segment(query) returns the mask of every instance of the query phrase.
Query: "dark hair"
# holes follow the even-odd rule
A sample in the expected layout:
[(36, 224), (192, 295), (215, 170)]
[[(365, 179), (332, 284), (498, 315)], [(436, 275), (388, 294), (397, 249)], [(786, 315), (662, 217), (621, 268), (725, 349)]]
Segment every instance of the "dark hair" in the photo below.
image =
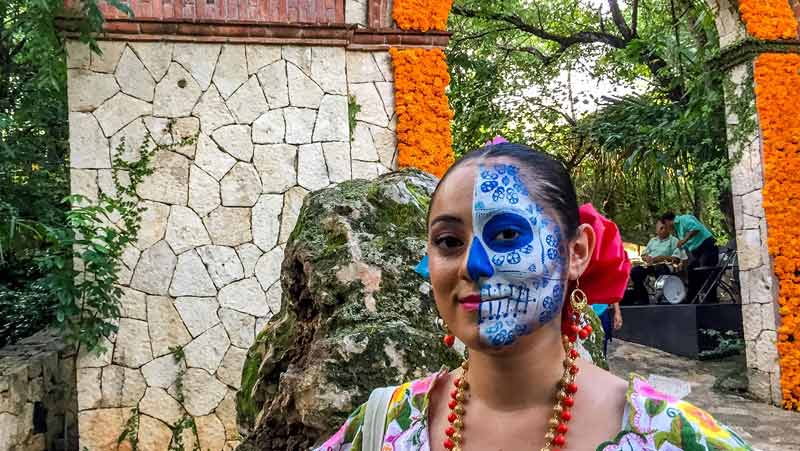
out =
[(674, 221), (676, 217), (675, 213), (673, 212), (667, 212), (661, 216), (660, 220), (665, 221)]
[[(532, 195), (536, 201), (551, 208), (554, 212), (561, 225), (564, 236), (568, 241), (575, 237), (579, 224), (579, 215), (576, 194), (571, 178), (565, 166), (558, 160), (542, 151), (521, 144), (503, 143), (495, 145), (489, 145), (469, 152), (449, 168), (441, 179), (440, 184), (445, 181), (449, 174), (461, 165), (474, 160), (505, 157), (516, 161), (529, 180), (535, 186), (529, 186)], [(431, 207), (438, 191), (438, 185), (431, 198)]]

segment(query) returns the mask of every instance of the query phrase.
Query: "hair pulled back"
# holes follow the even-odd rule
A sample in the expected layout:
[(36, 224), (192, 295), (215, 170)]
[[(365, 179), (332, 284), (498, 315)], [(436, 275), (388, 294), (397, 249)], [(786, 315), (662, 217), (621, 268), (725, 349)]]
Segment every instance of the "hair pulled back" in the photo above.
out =
[[(488, 145), (472, 151), (465, 155), (448, 169), (441, 180), (440, 185), (446, 180), (449, 174), (457, 168), (469, 162), (499, 158), (507, 158), (517, 163), (526, 180), (529, 184), (528, 188), (535, 202), (551, 210), (556, 216), (561, 226), (564, 237), (568, 240), (573, 239), (577, 233), (580, 221), (576, 195), (573, 183), (565, 166), (558, 160), (542, 151), (520, 144), (503, 143), (494, 145)], [(432, 195), (431, 207), (438, 191), (438, 186)]]

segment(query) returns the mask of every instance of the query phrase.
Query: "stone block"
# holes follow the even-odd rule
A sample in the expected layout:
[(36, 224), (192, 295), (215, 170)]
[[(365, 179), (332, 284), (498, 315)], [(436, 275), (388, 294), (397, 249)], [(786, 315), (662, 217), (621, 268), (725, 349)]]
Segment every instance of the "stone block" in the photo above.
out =
[(151, 247), (144, 251), (134, 272), (134, 275), (131, 281), (131, 288), (150, 294), (157, 295), (167, 295), (170, 283), (177, 262), (177, 258), (171, 250), (165, 241), (159, 241)]
[(123, 93), (118, 93), (110, 99), (106, 101), (93, 112), (98, 121), (106, 137), (110, 137), (125, 126), (141, 116), (151, 115), (153, 112), (153, 105)]
[(391, 82), (376, 82), (375, 85), (378, 91), (383, 104), (384, 110), (387, 116), (390, 118), (394, 117), (395, 113), (395, 101), (394, 84)]
[(139, 204), (144, 210), (141, 217), (141, 223), (146, 225), (146, 227), (142, 227), (139, 231), (135, 245), (139, 250), (146, 250), (164, 238), (166, 231), (170, 210), (169, 206), (154, 202), (144, 201)]
[(327, 167), (325, 161), (323, 150), (320, 143), (301, 145), (298, 152), (298, 184), (307, 190), (314, 191), (326, 187), (330, 184)]
[(247, 353), (246, 349), (240, 349), (235, 347), (231, 347), (223, 360), (222, 365), (217, 372), (217, 377), (223, 382), (232, 388), (239, 389), (241, 386), (242, 373)]
[(764, 263), (761, 256), (763, 250), (760, 230), (738, 230), (736, 235), (738, 252), (738, 258), (740, 270), (745, 271), (756, 269)]
[(102, 337), (99, 343), (103, 350), (99, 352), (88, 352), (85, 347), (81, 347), (77, 362), (78, 368), (96, 367), (95, 368), (103, 367), (110, 364), (112, 360), (114, 345), (108, 338)]
[(72, 169), (70, 172), (70, 192), (74, 195), (80, 195), (86, 197), (89, 202), (96, 202), (99, 198), (97, 179), (97, 170), (90, 170)]
[(260, 198), (252, 210), (252, 219), (253, 243), (263, 251), (271, 250), (277, 244), (280, 229), (279, 214), (281, 210), (282, 200), (282, 196), (278, 194), (264, 194)]
[(222, 205), (229, 207), (251, 207), (256, 204), (262, 191), (261, 181), (258, 173), (253, 165), (248, 163), (238, 162), (233, 167), (223, 178), (220, 183), (221, 191)]
[(756, 369), (750, 368), (748, 371), (748, 389), (751, 395), (760, 401), (769, 403), (771, 400), (771, 386), (770, 375), (767, 373)]
[(200, 449), (209, 450), (223, 450), (226, 440), (225, 429), (222, 423), (215, 414), (199, 417), (195, 419), (197, 426)]
[(370, 180), (375, 178), (378, 174), (378, 163), (353, 160), (352, 163), (352, 179), (365, 179)]
[(199, 85), (200, 89), (204, 91), (209, 88), (212, 80), (212, 76), (220, 54), (221, 45), (215, 44), (179, 43), (181, 44), (175, 44), (173, 52), (173, 59), (182, 66), (188, 70)]
[(262, 188), (264, 193), (282, 193), (297, 184), (297, 173), (296, 169), (297, 161), (297, 147), (292, 145), (282, 144), (275, 144), (273, 145), (259, 145), (255, 147), (253, 161), (262, 181)]
[(231, 343), (229, 338), (225, 331), (223, 325), (219, 324), (212, 327), (197, 337), (184, 347), (184, 352), (186, 356), (186, 362), (189, 368), (202, 368), (210, 373), (214, 373), (220, 365), (223, 358)]
[(348, 107), (347, 97), (336, 95), (325, 95), (321, 103), (317, 116), (313, 134), (313, 141), (318, 142), (335, 141), (350, 142)]
[(312, 54), (311, 47), (307, 46), (288, 45), (282, 47), (282, 58), (291, 63), (305, 73), (310, 76), (312, 65)]
[(185, 363), (177, 361), (173, 354), (168, 354), (151, 361), (144, 365), (141, 369), (143, 375), (148, 386), (166, 389), (172, 386), (175, 382), (179, 373), (186, 369)]
[(109, 146), (109, 141), (105, 136), (98, 122), (92, 114), (88, 113), (79, 113), (73, 112), (69, 114), (69, 122), (70, 134), (69, 138), (70, 152), (70, 166), (73, 168), (111, 168), (111, 162)]
[(251, 229), (251, 210), (248, 208), (238, 208), (220, 207), (213, 211), (204, 219), (204, 223), (211, 237), (212, 243), (216, 245), (229, 246), (236, 246), (253, 240), (253, 233)]
[(164, 423), (156, 419), (146, 415), (141, 415), (139, 421), (139, 434), (138, 451), (163, 451), (169, 449), (172, 438), (172, 430)]
[(312, 79), (303, 71), (293, 64), (287, 64), (287, 74), (288, 80), (290, 105), (295, 107), (316, 109), (319, 108), (324, 93), (317, 83)]
[(379, 51), (372, 54), (381, 73), (385, 81), (394, 81), (393, 74), (393, 68), (392, 63), (391, 56), (388, 51)]
[(285, 61), (277, 61), (259, 70), (257, 74), (258, 79), (270, 108), (275, 109), (281, 108), (289, 106), (289, 90), (286, 66)]
[(192, 165), (190, 169), (189, 181), (188, 204), (198, 215), (202, 216), (206, 215), (221, 205), (220, 188), (219, 184), (215, 178), (211, 176), (196, 165)]
[(142, 414), (147, 415), (162, 421), (170, 426), (174, 426), (184, 416), (184, 411), (180, 404), (162, 388), (149, 387), (139, 405), (139, 409)]
[(362, 161), (378, 161), (379, 159), (378, 152), (371, 133), (369, 124), (362, 122), (357, 122), (354, 131), (354, 135), (351, 144), (351, 158)]
[(68, 39), (65, 41), (65, 45), (67, 56), (67, 67), (70, 69), (87, 69), (90, 64), (90, 50), (89, 45), (74, 39)]
[(283, 111), (280, 109), (269, 111), (261, 115), (253, 124), (252, 141), (257, 144), (279, 144), (284, 142), (286, 131), (286, 126)]
[(184, 377), (184, 406), (189, 414), (195, 417), (207, 415), (213, 411), (224, 397), (227, 392), (226, 386), (202, 369), (196, 368), (189, 368)]
[[(118, 450), (117, 440), (131, 414), (131, 409), (127, 408), (112, 408), (110, 409), (99, 409), (83, 411), (78, 414), (78, 425), (80, 432), (80, 443), (81, 449), (85, 448), (94, 451)], [(140, 428), (140, 436), (143, 435)]]
[(196, 297), (180, 297), (175, 302), (175, 306), (192, 337), (197, 337), (212, 327), (220, 323), (217, 313), (219, 305), (215, 297), (210, 297), (198, 298)]
[[(391, 169), (395, 168), (396, 163), (397, 143), (396, 133), (392, 130), (372, 125), (369, 126), (371, 135), (381, 163), (384, 166)], [(360, 158), (352, 157), (355, 159), (362, 159)]]
[(225, 427), (226, 436), (229, 440), (234, 439), (239, 439), (240, 435), (237, 423), (236, 422), (236, 391), (229, 389), (225, 396), (218, 406), (215, 412)]
[(160, 357), (171, 353), (173, 348), (187, 344), (191, 341), (191, 336), (184, 325), (170, 298), (162, 296), (148, 296), (147, 300), (148, 312), (148, 325), (152, 349), (154, 357)]
[(280, 227), (279, 244), (286, 243), (296, 224), (300, 209), (306, 196), (310, 192), (300, 186), (296, 186), (285, 192), (282, 213), (280, 219)]
[(253, 155), (253, 141), (251, 138), (251, 127), (247, 125), (229, 125), (217, 129), (212, 135), (212, 137), (219, 147), (232, 156), (237, 159), (244, 162), (250, 162)]
[(120, 304), (121, 316), (133, 319), (143, 320), (147, 320), (146, 299), (146, 294), (127, 287), (120, 287), (122, 294), (120, 298)]
[(117, 41), (97, 41), (96, 43), (100, 50), (100, 54), (91, 51), (90, 57), (91, 61), (90, 65), (90, 69), (95, 72), (109, 73), (113, 73), (125, 47), (125, 42)]
[(235, 250), (229, 247), (217, 246), (204, 246), (197, 250), (210, 275), (212, 280), (218, 289), (234, 281), (244, 278), (243, 268)]
[(281, 269), (284, 258), (284, 250), (283, 246), (276, 246), (275, 248), (265, 253), (259, 260), (255, 269), (256, 276), (264, 291), (267, 291), (275, 282), (279, 280), (281, 273)]
[(286, 128), (286, 135), (285, 139), (288, 144), (306, 144), (311, 142), (314, 126), (316, 119), (317, 111), (312, 109), (292, 108), (285, 108), (284, 113)]
[(153, 359), (148, 331), (148, 322), (125, 318), (119, 319), (119, 328), (112, 361), (117, 364), (132, 368), (138, 368)]
[(333, 94), (346, 95), (347, 91), (347, 87), (345, 55), (345, 49), (341, 47), (312, 47), (312, 59), (311, 76), (322, 89), (325, 93)]
[(191, 208), (180, 206), (172, 206), (167, 226), (166, 236), (166, 240), (176, 255), (199, 246), (210, 244), (210, 238), (199, 216)]
[[(280, 282), (277, 282), (271, 286), (267, 292), (267, 302), (269, 310), (272, 314), (276, 314), (280, 311), (282, 303), (282, 297), (283, 293), (282, 288)], [(257, 321), (256, 328), (257, 333), (263, 330), (264, 325)]]
[(757, 339), (755, 348), (756, 362), (751, 361), (747, 363), (753, 367), (753, 362), (759, 370), (769, 373), (773, 373), (777, 370), (779, 363), (779, 359), (777, 349), (777, 332), (770, 330), (763, 330)]
[(219, 303), (223, 307), (227, 307), (234, 310), (254, 316), (259, 317), (265, 316), (269, 311), (266, 302), (266, 296), (264, 291), (256, 278), (250, 278), (235, 282), (221, 289), (218, 296)]
[(170, 64), (172, 60), (173, 44), (169, 42), (160, 41), (158, 42), (129, 42), (128, 44), (134, 51), (156, 81), (160, 81), (168, 71)]
[(102, 394), (101, 407), (132, 407), (136, 406), (144, 395), (146, 387), (145, 381), (139, 370), (132, 369), (114, 365), (110, 365), (102, 369)]
[(216, 88), (213, 84), (202, 96), (194, 109), (192, 114), (198, 117), (200, 121), (202, 131), (206, 134), (211, 134), (217, 129), (223, 126), (235, 123), (235, 119)]
[[(248, 349), (254, 343), (255, 337), (255, 317), (227, 308), (223, 308), (219, 310), (219, 316), (232, 345), (236, 347)], [(228, 382), (223, 379), (223, 382)]]
[(348, 84), (359, 83), (381, 82), (385, 81), (382, 73), (371, 52), (357, 51), (348, 51), (346, 57)]
[(244, 277), (248, 278), (253, 276), (255, 272), (255, 267), (259, 258), (263, 253), (254, 243), (244, 243), (236, 249), (243, 267), (244, 273)]
[(116, 94), (120, 89), (113, 75), (93, 72), (86, 70), (76, 69), (68, 71), (68, 102), (70, 111), (79, 112), (90, 112), (94, 110)]
[(190, 250), (178, 256), (178, 260), (175, 272), (169, 292), (171, 296), (213, 296), (218, 293), (211, 278), (206, 268), (201, 259), (195, 250)]
[(326, 142), (322, 143), (324, 156), (328, 171), (328, 175), (331, 183), (337, 183), (352, 179), (351, 168), (351, 148), (349, 142)]
[(153, 114), (162, 117), (173, 118), (187, 116), (191, 113), (197, 103), (203, 92), (201, 88), (188, 72), (179, 64), (173, 63), (165, 76), (156, 86), (153, 107)]
[(221, 180), (236, 163), (236, 161), (233, 157), (219, 149), (215, 142), (211, 138), (204, 134), (200, 134), (198, 139), (197, 152), (194, 163), (200, 168), (217, 180)]
[(349, 86), (350, 94), (354, 96), (357, 104), (361, 107), (360, 111), (356, 114), (356, 120), (365, 122), (382, 127), (387, 127), (390, 119), (387, 115), (380, 95), (374, 83), (361, 83), (359, 84), (352, 84)]
[(345, 22), (349, 24), (358, 24), (366, 27), (368, 26), (367, 5), (367, 0), (351, 0), (345, 2)]
[(77, 391), (78, 409), (81, 410), (93, 409), (99, 407), (102, 399), (101, 380), (102, 370), (99, 368), (81, 368), (77, 370)]
[(180, 154), (166, 150), (162, 150), (155, 154), (153, 161), (153, 173), (145, 177), (142, 182), (137, 188), (137, 194), (144, 199), (176, 205), (186, 205), (188, 198), (190, 160)]
[(126, 48), (118, 64), (115, 74), (117, 82), (124, 93), (148, 102), (152, 102), (154, 94), (155, 82), (150, 73), (136, 55), (131, 48)]
[(216, 68), (213, 75), (213, 81), (223, 98), (228, 99), (248, 78), (247, 59), (245, 53), (245, 45), (225, 44), (222, 48)]
[(247, 61), (248, 75), (258, 72), (262, 68), (271, 64), (281, 59), (281, 46), (266, 45), (254, 44), (246, 46), (246, 57)]
[(252, 76), (225, 102), (239, 124), (251, 124), (260, 116), (269, 109), (261, 87), (256, 76)]

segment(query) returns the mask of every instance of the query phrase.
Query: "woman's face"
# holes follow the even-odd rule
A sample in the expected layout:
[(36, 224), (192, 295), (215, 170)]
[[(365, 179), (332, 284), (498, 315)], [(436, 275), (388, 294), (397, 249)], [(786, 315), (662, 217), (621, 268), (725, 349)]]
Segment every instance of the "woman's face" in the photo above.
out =
[(492, 159), (465, 163), (454, 170), (439, 187), (430, 214), (428, 249), (430, 275), (438, 310), (452, 332), (470, 348), (505, 349), (544, 327), (560, 327), (560, 321), (552, 321), (560, 316), (566, 283), (566, 251), (558, 224), (548, 212), (534, 201), (516, 162), (505, 159)]

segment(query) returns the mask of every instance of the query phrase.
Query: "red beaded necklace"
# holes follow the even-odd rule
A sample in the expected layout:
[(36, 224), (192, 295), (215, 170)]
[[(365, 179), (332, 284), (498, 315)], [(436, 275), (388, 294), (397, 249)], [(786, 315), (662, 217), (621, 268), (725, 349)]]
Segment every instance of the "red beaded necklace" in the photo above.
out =
[[(579, 390), (575, 380), (579, 369), (576, 363), (579, 354), (574, 345), (578, 336), (584, 340), (592, 333), (591, 325), (579, 328), (580, 313), (585, 306), (585, 300), (577, 301), (572, 298), (574, 308), (570, 316), (570, 326), (567, 334), (562, 337), (562, 341), (567, 358), (563, 361), (564, 373), (558, 384), (555, 405), (553, 409), (553, 414), (548, 423), (548, 431), (545, 436), (545, 445), (540, 451), (559, 451), (566, 443), (566, 435), (569, 429), (567, 425), (572, 418), (572, 408), (575, 404), (574, 395)], [(450, 393), (448, 425), (445, 431), (446, 438), (443, 443), (446, 449), (454, 451), (463, 451), (463, 439), (464, 425), (463, 418), (466, 412), (465, 405), (469, 388), (467, 376), (470, 361), (466, 359), (462, 364), (463, 374), (454, 380), (454, 390)]]

